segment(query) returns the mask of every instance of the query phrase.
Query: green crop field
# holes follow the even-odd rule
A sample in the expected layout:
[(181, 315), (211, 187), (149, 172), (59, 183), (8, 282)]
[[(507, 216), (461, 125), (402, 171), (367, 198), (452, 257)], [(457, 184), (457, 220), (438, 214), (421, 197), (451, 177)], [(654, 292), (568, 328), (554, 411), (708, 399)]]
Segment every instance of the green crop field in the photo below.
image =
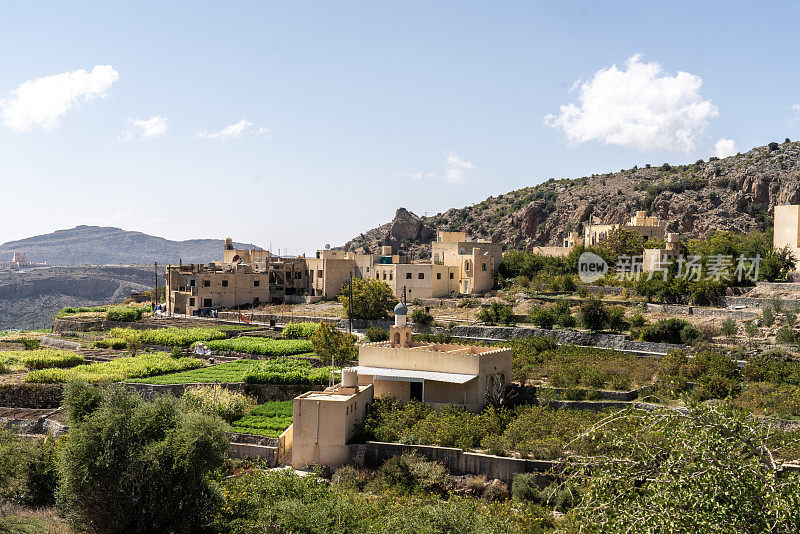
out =
[(282, 358), (274, 360), (255, 360), (243, 359), (207, 367), (185, 371), (129, 380), (135, 382), (161, 385), (165, 384), (246, 382), (256, 384), (318, 384), (323, 385), (328, 383), (330, 371), (330, 367), (318, 368), (313, 368), (309, 361), (295, 358)]
[[(212, 340), (221, 340), (227, 337), (225, 333), (218, 329), (206, 328), (162, 328), (164, 329), (146, 330), (139, 331), (142, 343), (155, 345), (170, 346), (189, 346), (196, 342), (208, 342)], [(111, 337), (122, 338), (126, 333), (137, 332), (131, 329), (123, 328), (116, 328), (111, 330)]]
[(221, 339), (207, 342), (207, 347), (213, 351), (228, 352), (233, 352), (271, 356), (286, 356), (311, 352), (313, 348), (311, 341), (298, 339), (290, 340), (276, 340), (268, 338), (250, 337), (244, 337), (229, 339)]
[(243, 417), (231, 423), (234, 431), (242, 433), (261, 435), (271, 437), (277, 437), (292, 424), (293, 412), (293, 401), (273, 401), (260, 405), (256, 407)]
[(174, 358), (170, 355), (165, 353), (147, 353), (132, 357), (124, 357), (105, 362), (80, 365), (68, 369), (60, 368), (52, 368), (33, 371), (26, 376), (26, 382), (58, 383), (79, 380), (90, 382), (119, 381), (131, 378), (142, 377), (199, 367), (203, 365), (203, 360), (195, 358)]
[(84, 363), (84, 359), (82, 356), (70, 351), (62, 350), (46, 350), (11, 351), (0, 351), (0, 373), (21, 372), (27, 370), (32, 370), (52, 368), (63, 368), (72, 367)]
[(129, 382), (135, 382), (155, 384), (212, 383), (243, 382), (245, 376), (258, 361), (254, 360), (243, 359), (217, 365), (146, 378), (133, 379)]

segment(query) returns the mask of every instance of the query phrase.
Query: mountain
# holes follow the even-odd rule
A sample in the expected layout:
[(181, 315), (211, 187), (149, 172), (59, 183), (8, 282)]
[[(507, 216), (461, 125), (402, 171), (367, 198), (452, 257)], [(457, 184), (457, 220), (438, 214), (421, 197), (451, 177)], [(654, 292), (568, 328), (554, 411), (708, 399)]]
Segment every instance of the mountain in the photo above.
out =
[[(185, 263), (204, 263), (221, 258), (225, 240), (217, 239), (200, 239), (181, 241), (173, 241), (139, 232), (126, 231), (118, 228), (81, 225), (74, 228), (5, 243), (0, 246), (0, 261), (9, 261), (15, 251), (25, 253), (31, 262), (49, 262), (53, 265), (73, 266), (78, 265), (135, 264), (170, 263), (176, 264), (181, 260)], [(234, 243), (235, 248), (248, 249), (255, 246), (249, 244)]]
[(492, 197), (472, 206), (451, 209), (430, 217), (419, 217), (401, 208), (391, 222), (363, 233), (345, 244), (345, 250), (363, 249), (374, 251), (382, 244), (392, 244), (396, 250), (424, 255), (429, 237), (435, 229), (464, 231), (471, 237), (501, 242), (512, 248), (530, 249), (535, 246), (559, 245), (570, 230), (579, 230), (591, 218), (610, 223), (626, 222), (636, 211), (644, 210), (668, 222), (668, 230), (692, 237), (702, 237), (712, 230), (731, 230), (741, 232), (772, 229), (771, 211), (775, 205), (800, 203), (800, 143), (787, 140), (783, 143), (771, 143), (724, 159), (712, 158), (685, 165), (647, 165), (612, 173), (598, 174), (572, 179), (551, 179), (541, 184)]

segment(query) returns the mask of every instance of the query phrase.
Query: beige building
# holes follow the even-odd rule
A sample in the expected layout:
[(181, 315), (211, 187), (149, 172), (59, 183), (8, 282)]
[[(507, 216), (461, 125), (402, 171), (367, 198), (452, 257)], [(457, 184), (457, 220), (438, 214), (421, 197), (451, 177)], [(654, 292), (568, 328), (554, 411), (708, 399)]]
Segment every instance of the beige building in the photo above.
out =
[[(782, 205), (774, 207), (774, 225), (773, 244), (774, 248), (779, 249), (786, 247), (792, 252), (795, 258), (800, 259), (800, 205)], [(797, 269), (797, 264), (794, 268)]]
[(257, 250), (235, 250), (232, 245), (232, 240), (227, 238), (223, 254), (223, 260), (206, 265), (194, 264), (165, 267), (166, 305), (171, 313), (191, 315), (202, 309), (233, 308), (244, 306), (255, 306), (276, 301), (284, 301), (288, 295), (304, 295), (307, 284), (305, 258), (283, 258), (271, 255), (269, 251)]
[(411, 326), (407, 324), (407, 306), (399, 303), (395, 309), (395, 325), (390, 328), (389, 342), (364, 344), (359, 347), (359, 363), (357, 367), (342, 370), (342, 383), (323, 392), (309, 392), (295, 398), (293, 403), (292, 448), (292, 465), (297, 468), (317, 463), (334, 467), (349, 461), (349, 442), (352, 438), (354, 425), (363, 419), (366, 408), (375, 396), (390, 395), (404, 401), (414, 400), (430, 404), (436, 409), (455, 404), (476, 412), (487, 403), (487, 394), (500, 385), (506, 385), (512, 375), (512, 351), (508, 348), (479, 347), (466, 345), (436, 344), (414, 342), (411, 338)]
[(646, 241), (654, 237), (660, 238), (665, 236), (666, 228), (666, 224), (657, 217), (653, 216), (647, 216), (646, 211), (637, 211), (627, 224), (603, 224), (593, 223), (587, 224), (584, 230), (584, 236), (583, 241), (587, 246), (600, 244), (607, 239), (610, 232), (615, 229), (620, 227), (626, 230), (636, 231), (642, 235)]
[(665, 240), (665, 248), (655, 249), (651, 249), (645, 248), (643, 254), (643, 261), (642, 268), (643, 272), (649, 272), (663, 269), (674, 260), (678, 259), (679, 251), (679, 234), (675, 233), (667, 233)]
[(383, 246), (380, 254), (360, 254), (333, 249), (327, 250), (317, 250), (315, 258), (306, 258), (307, 272), (307, 291), (309, 295), (327, 298), (333, 298), (339, 295), (344, 284), (349, 281), (351, 274), (355, 277), (366, 278), (373, 277), (375, 265), (398, 263), (409, 261), (406, 257), (392, 254), (391, 247)]

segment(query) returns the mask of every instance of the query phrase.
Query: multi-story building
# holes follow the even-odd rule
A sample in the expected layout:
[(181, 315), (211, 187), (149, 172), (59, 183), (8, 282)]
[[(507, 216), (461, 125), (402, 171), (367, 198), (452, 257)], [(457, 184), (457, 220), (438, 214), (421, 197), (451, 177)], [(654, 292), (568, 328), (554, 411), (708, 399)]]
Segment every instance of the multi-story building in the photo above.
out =
[[(796, 260), (800, 260), (800, 205), (780, 205), (774, 207), (774, 221), (773, 244), (774, 248), (779, 249), (786, 247), (791, 251)], [(795, 271), (797, 268), (797, 264), (795, 264)]]
[(637, 211), (627, 224), (604, 224), (592, 222), (585, 226), (583, 242), (586, 246), (598, 245), (607, 239), (611, 231), (618, 228), (637, 232), (643, 236), (645, 241), (655, 237), (658, 238), (663, 238), (666, 231), (666, 223), (662, 222), (658, 217), (652, 216), (647, 216), (646, 211)]

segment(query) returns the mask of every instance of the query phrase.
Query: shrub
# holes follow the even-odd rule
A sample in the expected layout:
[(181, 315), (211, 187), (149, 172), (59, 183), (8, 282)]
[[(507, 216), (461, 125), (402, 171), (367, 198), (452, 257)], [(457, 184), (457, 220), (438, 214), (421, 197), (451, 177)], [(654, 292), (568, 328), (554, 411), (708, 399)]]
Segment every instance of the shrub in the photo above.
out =
[(365, 335), (369, 342), (377, 342), (388, 341), (389, 337), (389, 331), (383, 328), (374, 326), (367, 328)]
[(625, 319), (624, 307), (620, 306), (613, 306), (608, 309), (608, 317), (607, 321), (608, 327), (612, 330), (620, 331), (625, 329), (627, 326)]
[(528, 316), (528, 321), (544, 329), (551, 329), (556, 321), (556, 317), (550, 309), (534, 305), (532, 306)]
[(68, 421), (73, 425), (80, 423), (99, 407), (103, 395), (99, 389), (85, 382), (77, 381), (73, 381), (66, 384), (63, 395)]
[(242, 393), (232, 391), (217, 385), (201, 386), (187, 389), (181, 399), (186, 407), (190, 410), (205, 414), (218, 416), (229, 423), (244, 416), (247, 409), (254, 404), (254, 401)]
[(377, 474), (376, 485), (405, 494), (438, 494), (444, 496), (452, 489), (453, 483), (444, 467), (440, 464), (426, 460), (420, 455), (413, 453), (404, 453), (404, 454), (390, 458), (379, 469)]
[(646, 319), (641, 313), (637, 312), (630, 317), (628, 321), (631, 327), (639, 328), (646, 324)]
[(626, 391), (630, 390), (631, 386), (631, 377), (629, 373), (615, 373), (611, 375), (610, 381), (612, 389), (618, 391)]
[(478, 321), (491, 325), (499, 324), (510, 325), (514, 323), (514, 316), (512, 307), (498, 302), (493, 302), (489, 308), (483, 308), (475, 315)]
[(791, 344), (795, 343), (796, 339), (796, 334), (793, 328), (787, 325), (784, 325), (777, 331), (776, 336), (776, 342), (783, 344)]
[(60, 465), (62, 480), (58, 497), (59, 508), (74, 524), (100, 532), (198, 532), (206, 529), (219, 496), (217, 486), (212, 480), (213, 472), (223, 464), (228, 446), (223, 425), (219, 419), (196, 413), (181, 412), (175, 399), (160, 396), (151, 402), (117, 387), (110, 387), (104, 391), (99, 406), (80, 423), (72, 427), (65, 440)]
[(698, 339), (702, 334), (698, 329), (685, 320), (674, 318), (662, 319), (651, 325), (644, 328), (641, 333), (641, 339), (644, 341), (677, 344), (685, 343), (689, 344)]
[(540, 491), (537, 482), (537, 475), (533, 473), (521, 473), (514, 476), (512, 483), (512, 489), (511, 491), (513, 499), (517, 501), (527, 501), (540, 502)]
[(416, 309), (411, 312), (410, 317), (413, 322), (421, 326), (429, 326), (433, 324), (434, 320), (433, 315), (427, 312), (423, 309)]
[(723, 335), (729, 338), (734, 337), (737, 331), (737, 326), (736, 321), (732, 318), (727, 318), (722, 321), (720, 330)]
[(143, 317), (144, 307), (134, 307), (114, 307), (109, 309), (106, 313), (106, 319), (116, 321), (132, 322), (140, 320)]
[(764, 326), (769, 327), (774, 324), (774, 312), (770, 307), (766, 306), (766, 307), (762, 309), (761, 318), (761, 322)]
[(586, 299), (581, 306), (581, 320), (584, 326), (590, 330), (595, 331), (603, 330), (608, 320), (608, 313), (603, 302), (595, 298)]
[(319, 323), (311, 322), (303, 322), (301, 323), (292, 323), (284, 327), (282, 334), (286, 339), (310, 339), (319, 327)]
[(507, 484), (506, 484), (499, 480), (495, 479), (490, 482), (484, 489), (482, 496), (485, 499), (489, 501), (503, 501), (509, 499), (509, 490)]

